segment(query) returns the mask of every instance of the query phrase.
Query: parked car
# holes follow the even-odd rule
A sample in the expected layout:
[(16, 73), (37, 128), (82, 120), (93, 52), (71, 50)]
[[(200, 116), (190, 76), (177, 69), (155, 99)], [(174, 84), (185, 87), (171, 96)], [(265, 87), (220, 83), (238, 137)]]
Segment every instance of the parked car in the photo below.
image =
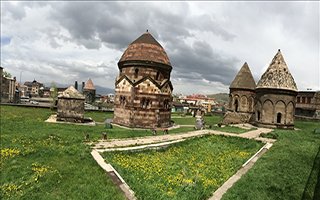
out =
[(20, 97), (21, 104), (22, 103), (29, 102), (30, 101), (29, 97)]
[(33, 101), (30, 101), (31, 104), (38, 105), (40, 103), (36, 101), (31, 100)]

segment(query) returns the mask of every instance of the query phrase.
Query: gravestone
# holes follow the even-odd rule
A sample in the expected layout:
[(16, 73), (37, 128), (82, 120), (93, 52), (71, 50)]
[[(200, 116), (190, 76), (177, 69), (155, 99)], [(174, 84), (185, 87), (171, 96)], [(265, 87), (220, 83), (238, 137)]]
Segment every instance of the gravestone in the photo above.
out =
[(113, 128), (112, 123), (113, 120), (111, 119), (106, 119), (104, 123), (105, 123), (105, 128), (108, 129), (112, 129)]
[(203, 114), (201, 110), (197, 110), (196, 114), (195, 118), (196, 116), (196, 120), (195, 129), (200, 130), (202, 130), (204, 127), (205, 122), (204, 124)]

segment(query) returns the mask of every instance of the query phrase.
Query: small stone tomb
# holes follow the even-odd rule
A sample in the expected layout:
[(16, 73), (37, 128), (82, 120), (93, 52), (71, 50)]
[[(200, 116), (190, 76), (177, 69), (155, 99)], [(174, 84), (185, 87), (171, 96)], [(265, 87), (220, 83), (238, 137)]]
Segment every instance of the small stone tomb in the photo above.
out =
[(57, 121), (63, 121), (77, 123), (82, 123), (85, 121), (84, 118), (84, 105), (85, 97), (78, 91), (72, 86), (69, 86), (63, 93), (58, 96), (57, 115)]

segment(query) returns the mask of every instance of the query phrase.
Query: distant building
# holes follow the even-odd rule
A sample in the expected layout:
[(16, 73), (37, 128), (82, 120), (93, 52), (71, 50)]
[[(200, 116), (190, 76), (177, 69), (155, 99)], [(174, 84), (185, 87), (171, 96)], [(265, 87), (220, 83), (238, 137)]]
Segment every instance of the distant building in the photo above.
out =
[(297, 95), (296, 101), (296, 105), (295, 114), (297, 117), (306, 118), (320, 119), (320, 91), (299, 91)]
[(207, 97), (206, 95), (198, 94), (192, 94), (194, 95), (189, 95), (185, 97), (181, 97), (177, 100), (181, 103), (186, 103), (190, 105), (191, 106), (197, 106), (200, 108), (204, 108), (206, 112), (211, 112), (212, 109), (218, 104), (215, 100), (214, 98)]
[(108, 102), (113, 103), (114, 103), (114, 101), (115, 95), (113, 93), (109, 93), (107, 96), (108, 98)]
[(96, 95), (96, 90), (94, 85), (91, 79), (89, 78), (85, 84), (84, 83), (83, 90), (83, 94), (85, 97), (85, 101), (88, 103), (93, 103), (95, 101)]
[(175, 112), (186, 113), (189, 111), (189, 105), (188, 103), (174, 102), (173, 101), (172, 106), (171, 112)]
[(17, 86), (18, 90), (19, 90), (21, 98), (22, 97), (29, 97), (28, 92), (28, 87), (26, 85), (18, 83)]
[(16, 88), (16, 80), (15, 76), (14, 78), (5, 77), (3, 74), (3, 69), (4, 68), (0, 67), (0, 102), (5, 103), (13, 103), (17, 101), (16, 96), (16, 92), (18, 92)]
[(167, 127), (171, 126), (171, 113), (172, 93), (173, 87), (170, 80), (170, 75), (172, 67), (168, 57), (164, 49), (154, 38), (148, 31), (130, 44), (123, 54), (118, 64), (119, 70), (119, 74), (116, 79), (115, 86), (114, 115), (114, 123), (130, 127), (152, 128), (161, 127)]
[(43, 97), (48, 98), (51, 96), (50, 87), (44, 87), (43, 92)]
[(40, 92), (40, 88), (43, 88), (44, 86), (43, 84), (35, 80), (31, 82), (27, 81), (23, 84), (26, 86), (27, 86), (27, 95), (29, 95), (33, 97), (36, 97), (42, 95), (41, 90)]

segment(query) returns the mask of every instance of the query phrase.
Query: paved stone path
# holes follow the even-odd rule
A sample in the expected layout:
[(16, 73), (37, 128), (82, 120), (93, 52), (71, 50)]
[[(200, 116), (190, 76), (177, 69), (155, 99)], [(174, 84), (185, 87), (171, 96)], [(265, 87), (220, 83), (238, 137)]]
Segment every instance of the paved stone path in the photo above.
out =
[(248, 132), (241, 134), (230, 133), (213, 130), (201, 130), (184, 133), (176, 134), (171, 134), (151, 136), (134, 138), (126, 139), (116, 139), (110, 140), (104, 141), (106, 140), (100, 140), (98, 143), (97, 142), (93, 148), (96, 149), (117, 148), (122, 147), (142, 145), (157, 143), (161, 142), (165, 142), (184, 139), (210, 134), (230, 136), (236, 137), (240, 137), (250, 139), (255, 139), (264, 142), (272, 142), (276, 141), (271, 139), (265, 138), (261, 138), (258, 136), (262, 133), (267, 133), (272, 131), (272, 129), (260, 128), (256, 130), (248, 131)]

